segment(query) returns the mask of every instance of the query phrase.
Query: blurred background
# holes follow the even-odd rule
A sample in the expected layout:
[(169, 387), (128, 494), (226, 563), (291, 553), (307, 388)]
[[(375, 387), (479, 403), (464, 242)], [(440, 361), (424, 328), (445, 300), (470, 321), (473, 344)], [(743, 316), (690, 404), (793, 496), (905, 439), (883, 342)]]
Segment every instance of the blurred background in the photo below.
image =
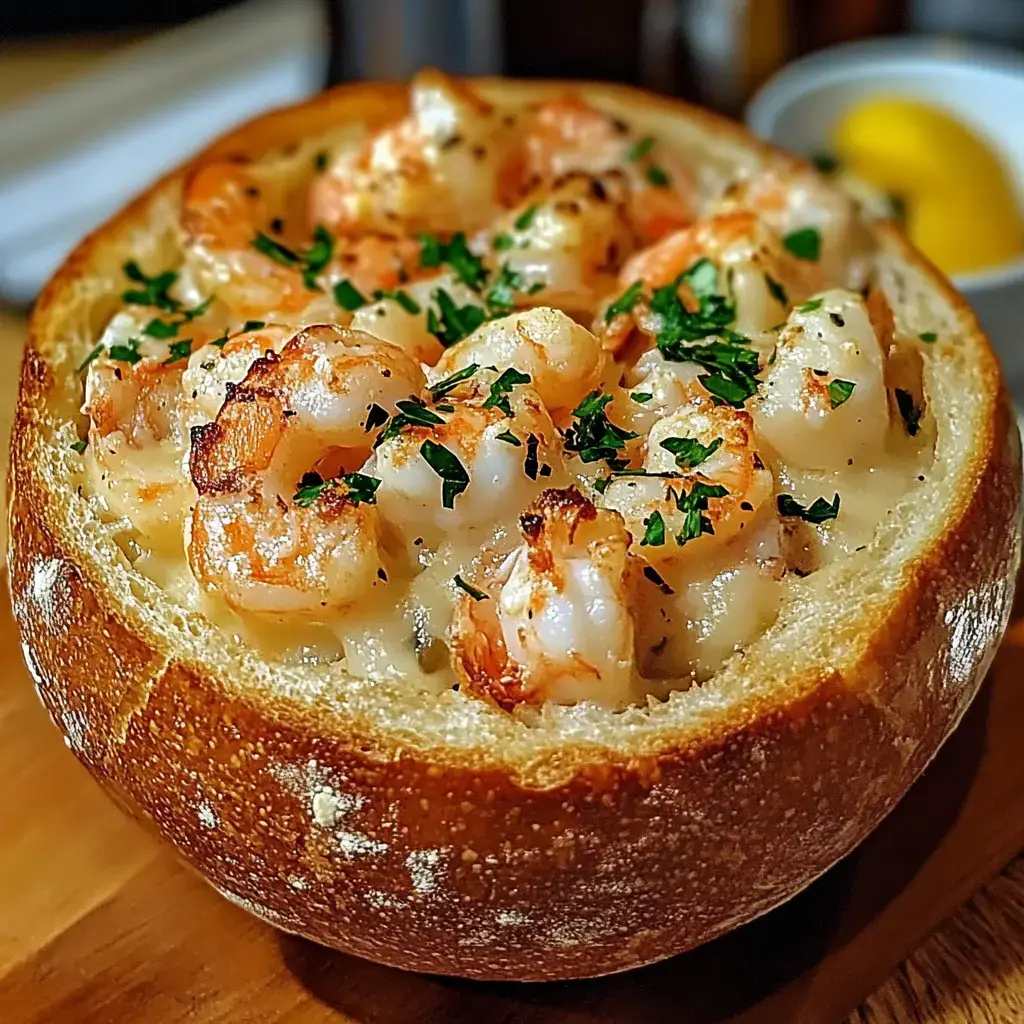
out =
[[(911, 84), (910, 93), (940, 91), (949, 51), (933, 49), (951, 39), (1000, 44), (1001, 50), (965, 51), (955, 58), (975, 68), (997, 65), (1024, 82), (1012, 52), (1024, 46), (1024, 3), (1019, 0), (640, 0), (314, 0), (186, 0), (160, 5), (114, 0), (84, 3), (4, 4), (0, 10), (0, 306), (24, 310), (71, 245), (150, 181), (226, 128), (266, 108), (303, 98), (331, 82), (368, 78), (403, 78), (428, 63), (459, 73), (619, 80), (690, 99), (740, 118), (758, 90), (783, 67), (826, 48), (879, 37), (897, 49), (885, 51), (882, 67), (904, 72), (924, 53), (914, 43), (927, 40), (932, 85)], [(827, 86), (835, 65), (830, 58), (786, 93), (748, 109), (754, 130), (820, 156), (824, 166), (833, 164), (829, 124), (865, 90), (866, 69), (850, 88), (808, 108), (806, 96)], [(968, 101), (948, 85), (939, 105), (958, 105), (1004, 163), (1011, 164), (1016, 140), (999, 139), (973, 112), (992, 105), (981, 90)], [(891, 135), (919, 130), (891, 117), (882, 128)], [(1018, 121), (1019, 100), (1014, 96), (1009, 121)], [(905, 205), (898, 189), (891, 195), (897, 212)], [(1005, 94), (1004, 83), (984, 87)]]

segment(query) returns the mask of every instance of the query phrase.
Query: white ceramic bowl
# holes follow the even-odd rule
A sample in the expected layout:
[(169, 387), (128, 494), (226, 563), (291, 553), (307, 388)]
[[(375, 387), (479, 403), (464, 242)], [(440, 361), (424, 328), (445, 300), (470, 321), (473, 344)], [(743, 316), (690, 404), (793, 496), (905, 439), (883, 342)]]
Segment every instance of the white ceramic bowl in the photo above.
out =
[[(1001, 154), (1014, 177), (1019, 195), (1024, 197), (1024, 57), (998, 48), (941, 39), (908, 37), (854, 43), (823, 50), (790, 65), (774, 77), (758, 92), (747, 109), (746, 122), (755, 134), (805, 156), (827, 149), (832, 127), (849, 107), (877, 93), (906, 95), (939, 104), (976, 129)], [(1024, 257), (990, 270), (957, 275), (952, 279), (973, 306), (1003, 362), (1007, 378), (1019, 404), (1024, 402)]]

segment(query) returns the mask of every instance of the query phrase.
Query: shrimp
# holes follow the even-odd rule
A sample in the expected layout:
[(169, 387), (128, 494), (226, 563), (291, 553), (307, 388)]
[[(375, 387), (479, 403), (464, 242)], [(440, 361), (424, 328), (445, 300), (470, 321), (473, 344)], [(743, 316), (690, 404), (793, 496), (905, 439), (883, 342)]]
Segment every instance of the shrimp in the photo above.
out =
[(877, 458), (883, 446), (890, 422), (886, 381), (885, 338), (891, 333), (891, 319), (885, 318), (884, 308), (877, 304), (876, 322), (859, 294), (834, 288), (793, 311), (779, 336), (776, 352), (752, 410), (757, 433), (779, 457), (792, 466), (815, 470), (838, 469), (847, 466), (851, 459)]
[(520, 703), (542, 704), (546, 701), (569, 704), (585, 700), (617, 708), (633, 700), (634, 629), (627, 566), (630, 539), (619, 514), (597, 509), (573, 487), (546, 490), (520, 515), (520, 528), (525, 541), (504, 564), (507, 577), (496, 594), (460, 594), (451, 629), (453, 666), (464, 692), (493, 702), (509, 711)]
[(851, 287), (860, 288), (865, 282), (872, 241), (867, 226), (855, 200), (815, 171), (788, 161), (779, 162), (748, 179), (734, 183), (715, 207), (717, 212), (726, 213), (741, 210), (753, 211), (781, 237), (790, 237), (800, 233), (816, 240), (817, 248), (804, 253), (804, 261), (818, 270), (819, 280), (812, 290), (823, 289), (826, 281), (840, 281)]
[(145, 335), (144, 321), (125, 311), (112, 318), (87, 369), (82, 410), (89, 420), (88, 442), (83, 457), (88, 480), (115, 516), (126, 516), (154, 547), (164, 550), (180, 543), (179, 526), (185, 505), (191, 497), (191, 486), (182, 462), (187, 445), (187, 430), (182, 418), (182, 375), (185, 362), (172, 358), (168, 344)]
[(614, 172), (623, 175), (628, 187), (629, 220), (642, 242), (650, 243), (694, 220), (693, 184), (691, 171), (670, 155), (663, 153), (652, 135), (638, 139), (630, 134), (628, 125), (594, 107), (578, 96), (566, 95), (543, 105), (536, 113), (523, 141), (523, 172), (527, 181), (558, 179), (571, 172), (581, 171), (594, 176)]
[(724, 405), (716, 406), (710, 396), (694, 396), (684, 405), (656, 423), (648, 435), (642, 474), (614, 474), (604, 492), (603, 505), (620, 512), (632, 537), (650, 563), (667, 563), (706, 557), (750, 531), (750, 527), (770, 509), (774, 480), (757, 453), (750, 414)]
[(717, 215), (669, 236), (627, 260), (618, 277), (621, 293), (640, 287), (642, 292), (631, 308), (597, 322), (606, 347), (618, 351), (636, 326), (646, 334), (658, 334), (661, 324), (647, 296), (670, 285), (679, 289), (687, 309), (696, 312), (704, 295), (698, 293), (701, 282), (694, 274), (706, 259), (714, 266), (713, 281), (710, 292), (730, 302), (734, 315), (729, 325), (732, 330), (749, 337), (756, 337), (784, 319), (789, 308), (824, 283), (815, 265), (802, 263), (786, 251), (777, 235), (752, 212), (741, 210)]
[(435, 548), (448, 534), (475, 529), (492, 531), (512, 525), (516, 514), (548, 484), (558, 482), (562, 475), (561, 438), (528, 376), (509, 371), (501, 374), (492, 369), (478, 369), (456, 387), (447, 390), (409, 422), (389, 428), (366, 469), (382, 480), (379, 502), (382, 516), (405, 536)]
[(352, 606), (387, 581), (376, 504), (376, 479), (347, 470), (366, 459), (368, 418), (375, 404), (390, 414), (402, 396), (419, 391), (424, 383), (420, 369), (402, 350), (361, 333), (337, 327), (317, 326), (302, 329), (280, 351), (259, 358), (229, 396), (212, 423), (194, 428), (189, 470), (199, 496), (194, 506), (187, 554), (194, 575), (205, 591), (218, 593), (236, 611), (259, 614), (295, 614), (318, 619)]
[(606, 365), (600, 345), (591, 333), (558, 310), (542, 307), (510, 315), (484, 324), (468, 337), (447, 350), (434, 369), (441, 376), (447, 376), (472, 364), (503, 369), (512, 367), (530, 376), (532, 386), (555, 421), (560, 423), (577, 404), (600, 384)]
[[(247, 318), (306, 320), (345, 317), (343, 310), (330, 298), (326, 289), (343, 280), (362, 293), (393, 289), (408, 278), (418, 264), (419, 246), (416, 240), (388, 233), (336, 238), (321, 230), (307, 246), (305, 219), (292, 209), (293, 204), (279, 182), (243, 161), (223, 159), (199, 166), (189, 177), (184, 186), (182, 220), (185, 253), (193, 272), (239, 316)], [(315, 274), (304, 273), (315, 251)]]
[(626, 215), (627, 192), (622, 174), (591, 175), (573, 171), (549, 186), (530, 193), (523, 202), (493, 225), (494, 239), (503, 264), (519, 275), (525, 286), (538, 287), (543, 304), (594, 314), (599, 300), (614, 287), (616, 271), (633, 248), (633, 234)]
[(499, 111), (464, 84), (434, 69), (418, 74), (411, 85), (411, 111), (406, 118), (372, 136), (358, 152), (344, 151), (313, 183), (310, 193), (310, 220), (344, 232), (393, 231), (398, 227), (407, 233), (479, 229), (500, 212), (506, 187), (504, 171), (510, 135)]

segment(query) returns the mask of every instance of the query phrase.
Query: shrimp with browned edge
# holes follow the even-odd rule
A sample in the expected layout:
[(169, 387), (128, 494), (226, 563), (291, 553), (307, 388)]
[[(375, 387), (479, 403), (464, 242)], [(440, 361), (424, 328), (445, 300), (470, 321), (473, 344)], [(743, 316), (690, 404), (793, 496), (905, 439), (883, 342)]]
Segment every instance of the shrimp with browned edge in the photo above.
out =
[(268, 353), (253, 364), (242, 383), (233, 388), (214, 422), (194, 429), (189, 471), (199, 494), (192, 517), (188, 554), (193, 573), (204, 590), (219, 594), (234, 610), (252, 613), (289, 613), (317, 619), (351, 606), (386, 581), (375, 496), (378, 480), (351, 470), (362, 464), (369, 450), (374, 407), (391, 414), (400, 399), (423, 388), (420, 368), (400, 349), (359, 332), (327, 325), (302, 329), (278, 354)]
[(627, 569), (630, 538), (618, 514), (596, 508), (574, 488), (545, 490), (519, 517), (524, 543), (508, 557), (500, 581), (484, 592), (459, 594), (450, 637), (454, 669), (464, 691), (510, 710), (518, 704), (593, 702), (610, 706), (627, 705), (633, 698), (633, 623)]

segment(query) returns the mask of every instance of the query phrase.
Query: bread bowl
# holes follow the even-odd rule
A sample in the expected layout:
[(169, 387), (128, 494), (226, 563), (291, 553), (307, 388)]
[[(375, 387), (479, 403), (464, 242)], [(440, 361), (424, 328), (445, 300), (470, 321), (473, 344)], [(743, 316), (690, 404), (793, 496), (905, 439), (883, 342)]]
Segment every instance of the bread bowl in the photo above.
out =
[[(151, 825), (225, 896), (278, 927), (386, 964), (466, 977), (541, 980), (597, 975), (638, 966), (702, 943), (786, 900), (847, 852), (891, 809), (948, 735), (975, 693), (1008, 618), (1019, 555), (1020, 458), (1017, 431), (995, 359), (969, 310), (946, 282), (888, 225), (860, 225), (855, 272), (884, 295), (895, 316), (894, 360), (919, 366), (924, 410), (896, 489), (861, 543), (847, 542), (812, 567), (790, 551), (770, 621), (716, 665), (695, 664), (688, 686), (662, 675), (644, 691), (593, 702), (559, 686), (550, 701), (529, 700), (531, 675), (494, 674), (469, 648), (454, 651), (456, 689), (435, 686), (391, 672), (360, 680), (347, 672), (355, 657), (323, 658), (293, 618), (247, 631), (172, 583), (153, 554), (161, 514), (141, 530), (116, 512), (87, 467), (95, 422), (85, 431), (81, 367), (122, 302), (125, 261), (139, 261), (145, 290), (162, 266), (178, 266), (182, 192), (204, 166), (273, 155), (283, 174), (318, 165), (323, 135), (381, 129), (407, 114), (406, 87), (348, 86), (240, 128), (157, 185), (79, 247), (42, 294), (33, 319), (12, 443), (9, 565), (14, 610), (39, 694), (76, 755), (125, 809)], [(461, 85), (496, 105), (552, 103), (568, 89), (628, 125), (631, 147), (649, 136), (690, 168), (695, 189), (719, 193), (723, 180), (777, 167), (809, 173), (711, 114), (623, 87), (488, 80)], [(591, 494), (534, 500), (531, 514), (607, 507)], [(558, 385), (543, 404), (566, 423), (573, 405)], [(201, 497), (218, 494), (215, 456), (208, 477), (191, 473)], [(813, 527), (825, 552), (839, 516)], [(201, 424), (199, 449), (216, 449), (216, 432)], [(677, 568), (670, 562), (646, 582), (658, 589)], [(867, 483), (859, 477), (843, 497), (848, 510)], [(632, 343), (608, 330), (607, 346), (625, 352)], [(627, 501), (604, 516), (630, 523)], [(259, 396), (250, 377), (231, 397)], [(831, 298), (799, 316), (835, 312)], [(646, 558), (632, 535), (629, 558)], [(706, 540), (699, 517), (693, 552)], [(774, 479), (769, 512), (782, 496)]]

